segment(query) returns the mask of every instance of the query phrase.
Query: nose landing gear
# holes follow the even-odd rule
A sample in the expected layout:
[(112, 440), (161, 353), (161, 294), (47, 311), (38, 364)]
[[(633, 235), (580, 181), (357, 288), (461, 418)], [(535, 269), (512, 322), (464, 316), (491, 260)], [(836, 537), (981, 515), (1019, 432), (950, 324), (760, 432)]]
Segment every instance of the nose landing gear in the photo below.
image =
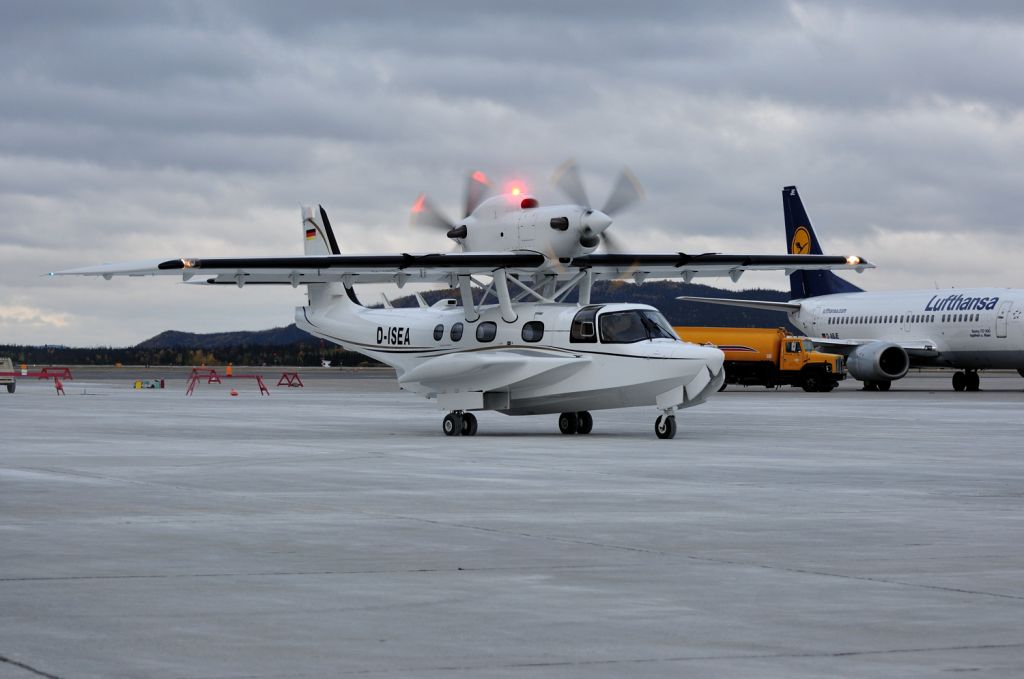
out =
[(655, 423), (655, 430), (656, 434), (659, 439), (671, 439), (675, 437), (677, 429), (676, 426), (675, 416), (669, 412), (658, 417)]
[(459, 411), (453, 411), (444, 417), (442, 425), (443, 432), (447, 436), (472, 436), (477, 433), (478, 425), (477, 418), (472, 413)]

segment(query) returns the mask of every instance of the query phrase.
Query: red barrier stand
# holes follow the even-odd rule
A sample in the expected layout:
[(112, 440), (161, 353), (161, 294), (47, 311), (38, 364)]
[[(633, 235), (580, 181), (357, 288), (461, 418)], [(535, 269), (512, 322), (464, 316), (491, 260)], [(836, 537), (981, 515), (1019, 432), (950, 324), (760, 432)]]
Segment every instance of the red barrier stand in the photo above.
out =
[(278, 382), (276, 386), (299, 387), (304, 387), (304, 386), (297, 372), (284, 372)]

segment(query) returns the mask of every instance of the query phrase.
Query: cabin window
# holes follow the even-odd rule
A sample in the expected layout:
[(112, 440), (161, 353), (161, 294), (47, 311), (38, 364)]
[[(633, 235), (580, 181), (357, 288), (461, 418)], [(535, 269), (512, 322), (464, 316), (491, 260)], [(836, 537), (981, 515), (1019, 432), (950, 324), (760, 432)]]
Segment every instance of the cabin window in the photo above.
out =
[(600, 306), (588, 306), (580, 310), (574, 318), (570, 330), (570, 342), (578, 343), (580, 342), (593, 343), (597, 341), (595, 318)]
[(521, 335), (524, 342), (540, 342), (544, 335), (544, 324), (540, 321), (529, 321), (523, 326)]
[(786, 351), (792, 353), (800, 353), (800, 342), (794, 340), (786, 341)]
[(450, 337), (453, 342), (457, 342), (462, 339), (464, 327), (462, 322), (456, 322), (452, 327), (450, 331)]
[(550, 220), (550, 227), (555, 230), (566, 231), (569, 226), (569, 221), (567, 217), (555, 217)]
[(628, 311), (610, 312), (604, 313), (599, 320), (600, 334), (602, 343), (632, 343), (640, 341), (658, 339), (678, 339), (671, 327), (659, 312), (643, 310), (626, 310)]
[(495, 322), (483, 322), (476, 328), (476, 339), (480, 342), (490, 342), (495, 339), (497, 326)]
[(441, 341), (444, 335), (444, 324), (439, 324), (434, 327), (433, 333), (433, 337), (435, 341)]

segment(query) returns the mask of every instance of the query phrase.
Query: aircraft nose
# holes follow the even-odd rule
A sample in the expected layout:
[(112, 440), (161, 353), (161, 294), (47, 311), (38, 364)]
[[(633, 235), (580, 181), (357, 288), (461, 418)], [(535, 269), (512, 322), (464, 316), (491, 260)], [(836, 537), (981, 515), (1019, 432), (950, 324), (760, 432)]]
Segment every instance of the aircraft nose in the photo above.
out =
[(605, 230), (612, 222), (611, 217), (599, 210), (589, 210), (583, 216), (581, 223), (586, 230), (592, 233), (598, 234)]
[(686, 358), (704, 361), (712, 373), (716, 374), (721, 370), (724, 363), (724, 353), (720, 350), (714, 347), (697, 346), (690, 344), (683, 344), (679, 350)]
[(704, 359), (712, 372), (716, 374), (722, 369), (724, 362), (724, 353), (717, 348), (709, 347), (701, 347), (704, 354)]

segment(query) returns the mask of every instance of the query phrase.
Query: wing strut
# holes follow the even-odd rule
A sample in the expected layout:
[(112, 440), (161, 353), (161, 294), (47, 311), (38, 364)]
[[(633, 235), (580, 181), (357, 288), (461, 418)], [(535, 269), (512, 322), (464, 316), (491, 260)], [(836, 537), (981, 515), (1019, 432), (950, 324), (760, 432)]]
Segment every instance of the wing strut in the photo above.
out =
[(480, 316), (474, 301), (473, 296), (471, 277), (467, 274), (458, 276), (460, 290), (466, 321), (471, 323), (477, 321)]
[(499, 306), (502, 320), (508, 323), (516, 322), (518, 316), (513, 308), (509, 291), (506, 270), (502, 269), (493, 273), (493, 283), (499, 302)]

